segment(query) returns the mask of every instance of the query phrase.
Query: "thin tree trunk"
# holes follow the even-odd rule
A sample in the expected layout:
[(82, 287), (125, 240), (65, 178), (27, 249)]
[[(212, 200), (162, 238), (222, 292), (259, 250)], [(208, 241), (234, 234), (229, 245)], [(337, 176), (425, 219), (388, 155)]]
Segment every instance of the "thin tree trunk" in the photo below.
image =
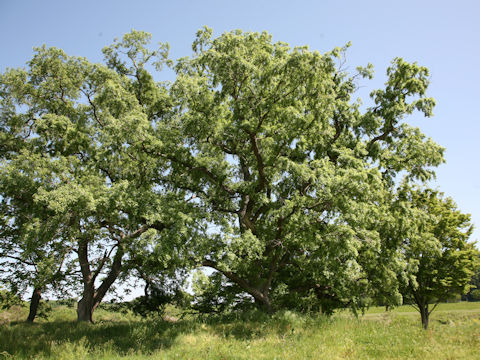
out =
[(262, 297), (259, 301), (258, 298), (255, 298), (257, 304), (265, 310), (268, 314), (272, 314), (274, 313), (272, 305), (268, 294), (262, 294)]
[(422, 325), (425, 330), (428, 328), (429, 322), (429, 307), (427, 303), (426, 305), (420, 306), (419, 306), (421, 317), (421, 319)]
[[(429, 304), (427, 299), (421, 295), (415, 292), (413, 292), (415, 302), (418, 308), (419, 313), (420, 311), (422, 325), (425, 330), (428, 328), (429, 322), (429, 316), (431, 312), (429, 308)], [(432, 309), (432, 312), (435, 308), (435, 305)]]
[(33, 322), (36, 316), (39, 304), (41, 297), (41, 288), (34, 288), (31, 299), (30, 303), (30, 307), (29, 314), (27, 320), (27, 322)]

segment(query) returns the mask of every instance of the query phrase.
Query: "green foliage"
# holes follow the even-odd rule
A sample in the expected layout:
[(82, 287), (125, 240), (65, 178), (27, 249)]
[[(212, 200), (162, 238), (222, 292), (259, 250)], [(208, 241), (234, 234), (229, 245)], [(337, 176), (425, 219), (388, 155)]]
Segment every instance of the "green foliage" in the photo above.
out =
[(192, 310), (201, 314), (205, 314), (209, 315), (216, 314), (227, 315), (233, 313), (242, 313), (252, 309), (254, 305), (252, 297), (235, 284), (229, 284), (220, 272), (216, 272), (208, 276), (200, 270), (193, 274), (192, 289), (194, 293), (191, 305)]
[(53, 309), (49, 301), (40, 301), (37, 312), (36, 316), (38, 317), (46, 320), (49, 319)]
[(23, 301), (15, 294), (9, 291), (0, 289), (0, 309), (5, 310), (9, 310), (12, 306), (17, 305), (23, 305)]
[[(462, 300), (474, 301), (478, 301), (479, 300), (478, 296), (478, 292), (477, 295), (476, 296), (472, 293), (477, 290), (480, 290), (480, 265), (477, 270), (470, 280), (470, 289), (467, 294), (465, 294), (462, 298)], [(479, 257), (477, 260), (480, 264), (480, 255), (479, 253)]]
[(476, 289), (471, 292), (471, 296), (474, 301), (480, 301), (480, 289)]
[(179, 309), (184, 309), (188, 308), (190, 300), (190, 296), (178, 288), (167, 288), (156, 285), (152, 285), (147, 294), (134, 299), (127, 304), (127, 308), (131, 310), (134, 314), (145, 318), (147, 317), (158, 318), (165, 314), (166, 305), (177, 305)]
[[(369, 299), (390, 292), (390, 302), (400, 302), (397, 274), (404, 266), (401, 256), (395, 251), (401, 239), (384, 235), (393, 228), (389, 225), (399, 211), (394, 184), (404, 176), (406, 181), (430, 179), (434, 174), (431, 167), (443, 163), (443, 149), (402, 120), (416, 110), (431, 117), (434, 100), (426, 97), (428, 69), (396, 58), (387, 71), (388, 79), (383, 90), (372, 91), (373, 106), (362, 113), (358, 102), (353, 100), (358, 76), (371, 77), (371, 66), (359, 69), (357, 74), (348, 74), (339, 66), (346, 48), (337, 48), (323, 55), (303, 47), (290, 48), (286, 43), (274, 43), (268, 33), (244, 33), (238, 30), (223, 34), (214, 40), (211, 29), (205, 28), (197, 33), (192, 58), (183, 58), (176, 64), (177, 78), (171, 90), (179, 108), (175, 127), (184, 137), (183, 143), (171, 157), (173, 168), (172, 177), (177, 186), (190, 190), (212, 213), (213, 229), (204, 243), (197, 243), (195, 250), (199, 265), (211, 267), (224, 275), (231, 292), (250, 294), (258, 305), (270, 311), (284, 307), (305, 310), (323, 309), (328, 313), (339, 307), (350, 306), (355, 311), (368, 305)], [(218, 287), (217, 281), (210, 285)]]
[(478, 261), (478, 252), (473, 243), (469, 243), (468, 240), (473, 230), (469, 215), (460, 213), (452, 199), (443, 197), (441, 193), (428, 189), (424, 190), (406, 189), (404, 195), (416, 215), (414, 219), (415, 230), (410, 236), (405, 237), (402, 250), (409, 268), (410, 278), (404, 290), (406, 300), (416, 304), (422, 316), (422, 322), (427, 328), (430, 311), (429, 304), (451, 299), (467, 292), (470, 286), (469, 282), (480, 265)]
[[(174, 63), (168, 58), (168, 44), (150, 45), (151, 34), (134, 30), (103, 49), (105, 64), (94, 64), (83, 58), (69, 56), (59, 49), (39, 47), (25, 69), (7, 69), (0, 77), (0, 281), (20, 290), (30, 287), (81, 294), (77, 319), (92, 322), (92, 313), (115, 283), (133, 276), (143, 279), (150, 291), (132, 305), (137, 313), (161, 312), (166, 301), (188, 302), (180, 290), (171, 292), (167, 287), (195, 267), (209, 267), (216, 270), (210, 277), (195, 275), (193, 308), (199, 312), (225, 313), (254, 306), (270, 312), (283, 309), (332, 314), (336, 308), (350, 307), (357, 314), (375, 301), (387, 304), (400, 304), (402, 286), (428, 289), (430, 299), (441, 299), (465, 289), (465, 279), (471, 275), (471, 247), (465, 244), (469, 230), (458, 230), (470, 220), (454, 210), (451, 202), (436, 201), (431, 209), (405, 189), (433, 178), (434, 168), (443, 162), (443, 148), (404, 121), (415, 111), (432, 117), (435, 101), (427, 96), (429, 69), (396, 57), (388, 68), (385, 88), (371, 91), (371, 106), (363, 110), (354, 95), (360, 78), (373, 78), (371, 63), (349, 74), (342, 66), (347, 46), (324, 53), (273, 41), (270, 34), (233, 31), (214, 38), (212, 29), (200, 29), (192, 46), (193, 54)], [(173, 66), (177, 76), (173, 83), (158, 82), (150, 70), (165, 66)], [(423, 286), (425, 274), (434, 274), (434, 285)]]
[[(61, 284), (76, 292), (81, 286), (83, 320), (91, 320), (91, 313), (120, 275), (126, 277), (142, 257), (156, 258), (160, 270), (179, 259), (172, 249), (180, 249), (193, 230), (194, 219), (188, 215), (196, 211), (195, 204), (186, 204), (183, 190), (168, 188), (166, 160), (151, 153), (153, 149), (161, 153), (164, 139), (175, 142), (163, 125), (172, 111), (170, 97), (165, 83), (156, 83), (146, 69), (152, 63), (160, 70), (162, 64), (168, 64), (168, 46), (161, 44), (158, 49), (149, 49), (150, 34), (133, 31), (104, 50), (106, 65), (94, 64), (83, 58), (69, 56), (59, 49), (43, 47), (37, 48), (26, 69), (9, 69), (0, 77), (1, 105), (0, 125), (2, 141), (0, 170), (1, 246), (0, 260), (7, 279), (14, 273), (17, 287), (60, 288)], [(82, 279), (78, 278), (79, 269)]]
[(220, 294), (224, 286), (222, 283), (223, 277), (220, 273), (217, 273), (212, 276), (207, 276), (203, 271), (198, 271), (193, 274), (192, 288), (194, 296), (192, 307), (195, 310), (201, 313), (207, 314), (212, 313), (222, 313), (232, 305), (230, 299), (222, 298)]
[(467, 242), (474, 228), (470, 222), (470, 215), (461, 213), (450, 198), (444, 199), (438, 192), (426, 191), (414, 193), (412, 200), (414, 206), (427, 213), (427, 217), (417, 218), (420, 222), (416, 240), (412, 239), (407, 250), (407, 258), (416, 269), (416, 283), (427, 298), (447, 299), (451, 295), (455, 293), (460, 294), (468, 290), (468, 283), (478, 267), (478, 252), (472, 243)]

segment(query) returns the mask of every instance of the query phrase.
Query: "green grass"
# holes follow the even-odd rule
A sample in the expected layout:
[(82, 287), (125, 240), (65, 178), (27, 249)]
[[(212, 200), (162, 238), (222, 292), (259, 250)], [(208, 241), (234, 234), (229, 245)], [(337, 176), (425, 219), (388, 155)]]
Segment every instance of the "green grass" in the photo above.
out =
[(430, 328), (426, 332), (421, 328), (419, 317), (412, 307), (402, 307), (385, 313), (383, 308), (372, 308), (363, 316), (356, 318), (346, 312), (341, 312), (329, 318), (318, 315), (309, 316), (286, 312), (279, 313), (270, 318), (256, 312), (232, 319), (191, 319), (179, 321), (173, 323), (161, 320), (142, 320), (129, 315), (123, 315), (102, 310), (95, 313), (96, 325), (74, 323), (74, 308), (57, 307), (52, 314), (53, 321), (40, 321), (34, 325), (14, 321), (0, 326), (0, 358), (31, 359), (202, 359), (480, 359), (480, 303), (458, 303), (454, 304), (442, 304), (432, 315)]

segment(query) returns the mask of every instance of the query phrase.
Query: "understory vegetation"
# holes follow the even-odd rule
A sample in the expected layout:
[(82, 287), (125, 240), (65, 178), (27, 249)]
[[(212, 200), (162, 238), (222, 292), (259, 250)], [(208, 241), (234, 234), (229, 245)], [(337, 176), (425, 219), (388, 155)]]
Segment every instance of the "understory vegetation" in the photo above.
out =
[(28, 309), (19, 307), (0, 313), (0, 359), (116, 359), (120, 358), (139, 359), (373, 359), (377, 358), (386, 359), (477, 359), (480, 346), (480, 303), (462, 303), (441, 304), (432, 316), (429, 330), (424, 331), (418, 323), (418, 315), (412, 307), (403, 306), (387, 312), (384, 307), (373, 307), (357, 319), (347, 311), (339, 311), (329, 317), (317, 314), (300, 314), (288, 311), (281, 311), (272, 316), (257, 311), (227, 316), (209, 317), (187, 316), (181, 319), (174, 308), (167, 308), (167, 315), (162, 318), (141, 319), (129, 313), (125, 314), (98, 308), (96, 315), (97, 324), (77, 323), (74, 309), (64, 306), (55, 306), (48, 321), (41, 319), (32, 324), (23, 322)]

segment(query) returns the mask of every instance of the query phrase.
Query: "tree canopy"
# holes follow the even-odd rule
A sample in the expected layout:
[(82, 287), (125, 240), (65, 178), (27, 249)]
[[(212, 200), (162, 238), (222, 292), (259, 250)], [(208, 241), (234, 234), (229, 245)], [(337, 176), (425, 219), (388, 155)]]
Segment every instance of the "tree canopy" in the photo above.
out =
[(38, 233), (45, 233), (42, 238), (50, 248), (60, 236), (62, 255), (74, 263), (83, 288), (78, 310), (79, 320), (92, 321), (92, 313), (125, 267), (125, 262), (146, 249), (150, 252), (169, 247), (168, 258), (173, 258), (173, 243), (184, 235), (190, 222), (186, 214), (195, 208), (186, 204), (181, 190), (167, 188), (164, 182), (165, 159), (150, 156), (142, 149), (145, 145), (162, 142), (162, 120), (171, 112), (168, 93), (163, 84), (155, 82), (143, 67), (157, 55), (161, 58), (156, 64), (158, 69), (166, 55), (163, 50), (151, 51), (144, 47), (149, 41), (151, 35), (134, 31), (104, 50), (107, 65), (93, 64), (82, 58), (68, 56), (60, 49), (39, 47), (26, 69), (9, 69), (1, 76), (2, 94), (2, 202), (8, 216), (7, 223), (18, 232), (13, 241), (37, 252), (40, 246)]
[(387, 72), (388, 78), (385, 89), (373, 91), (371, 96), (375, 105), (362, 112), (359, 102), (353, 100), (357, 76), (371, 77), (371, 66), (358, 69), (358, 73), (350, 75), (337, 66), (346, 48), (339, 48), (323, 55), (304, 47), (291, 48), (285, 43), (273, 43), (269, 34), (230, 32), (212, 40), (209, 28), (197, 33), (193, 57), (181, 59), (176, 66), (177, 79), (171, 91), (179, 102), (177, 131), (186, 139), (172, 159), (174, 181), (200, 198), (215, 216), (218, 231), (212, 231), (206, 245), (196, 252), (201, 264), (219, 271), (268, 310), (272, 312), (273, 301), (291, 306), (312, 306), (315, 302), (328, 308), (349, 305), (355, 308), (374, 291), (371, 280), (396, 275), (387, 268), (395, 253), (388, 250), (398, 244), (399, 238), (387, 244), (379, 234), (390, 216), (391, 195), (399, 178), (426, 180), (434, 174), (430, 167), (442, 163), (443, 149), (414, 128), (403, 122), (403, 118), (417, 109), (430, 117), (434, 101), (426, 96), (428, 69), (396, 58)]
[[(370, 64), (349, 74), (343, 67), (343, 57), (349, 45), (324, 53), (273, 41), (270, 34), (232, 31), (213, 39), (211, 28), (198, 31), (192, 56), (170, 61), (166, 43), (151, 50), (149, 33), (133, 31), (104, 49), (105, 64), (94, 64), (83, 58), (72, 57), (55, 48), (39, 47), (25, 69), (8, 69), (0, 78), (1, 111), (0, 116), (1, 161), (2, 257), (13, 267), (23, 267), (35, 255), (50, 272), (38, 272), (37, 280), (29, 280), (28, 286), (41, 287), (54, 283), (52, 272), (79, 291), (78, 320), (91, 321), (93, 312), (117, 279), (137, 273), (149, 284), (167, 270), (171, 275), (201, 266), (216, 270), (211, 284), (203, 275), (197, 284), (205, 284), (201, 294), (205, 301), (226, 308), (226, 301), (253, 303), (270, 312), (283, 308), (330, 311), (340, 306), (361, 310), (375, 297), (394, 303), (401, 302), (402, 279), (408, 278), (409, 262), (401, 248), (407, 231), (416, 231), (402, 188), (423, 183), (434, 177), (434, 168), (443, 162), (443, 148), (404, 121), (414, 110), (431, 117), (435, 101), (426, 94), (429, 81), (428, 68), (396, 58), (391, 63), (384, 88), (370, 92), (371, 106), (363, 107), (355, 95), (359, 82), (374, 75)], [(152, 71), (160, 71), (163, 66), (172, 66), (177, 78), (171, 83), (157, 81)], [(222, 302), (213, 298), (224, 293)]]

